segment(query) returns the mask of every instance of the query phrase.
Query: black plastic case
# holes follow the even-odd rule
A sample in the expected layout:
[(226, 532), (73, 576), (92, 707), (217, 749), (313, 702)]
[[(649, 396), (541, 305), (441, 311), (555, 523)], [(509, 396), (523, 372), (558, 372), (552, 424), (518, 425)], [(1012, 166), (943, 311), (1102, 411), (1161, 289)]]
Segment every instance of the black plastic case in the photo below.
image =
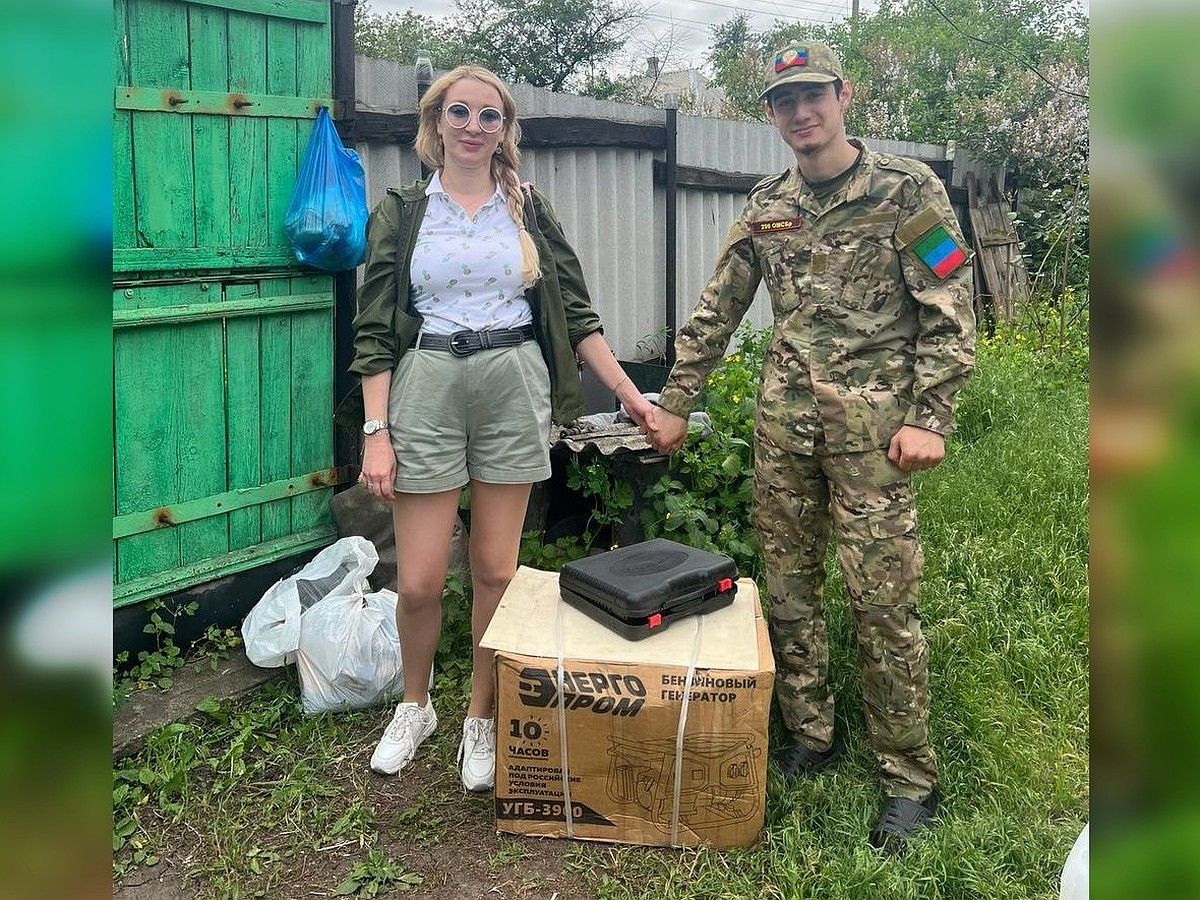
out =
[(572, 562), (563, 566), (559, 580), (561, 596), (564, 601), (629, 640), (639, 640), (664, 630), (672, 621), (692, 615), (710, 612), (730, 604), (736, 593), (737, 566), (731, 559), (661, 538), (656, 538)]

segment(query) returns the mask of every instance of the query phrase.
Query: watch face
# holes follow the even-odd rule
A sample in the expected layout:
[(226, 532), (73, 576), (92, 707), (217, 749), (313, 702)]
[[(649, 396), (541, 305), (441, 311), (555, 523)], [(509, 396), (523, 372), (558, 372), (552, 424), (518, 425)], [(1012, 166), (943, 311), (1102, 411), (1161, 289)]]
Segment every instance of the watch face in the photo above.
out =
[(372, 435), (380, 431), (385, 427), (384, 423), (375, 420), (371, 420), (364, 424), (363, 429), (364, 434), (368, 435)]

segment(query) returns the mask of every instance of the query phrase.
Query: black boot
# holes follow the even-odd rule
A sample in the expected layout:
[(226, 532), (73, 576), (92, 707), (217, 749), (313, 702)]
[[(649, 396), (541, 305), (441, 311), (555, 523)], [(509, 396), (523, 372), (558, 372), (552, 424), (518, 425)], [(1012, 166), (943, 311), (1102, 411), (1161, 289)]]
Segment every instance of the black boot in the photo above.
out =
[(838, 760), (843, 752), (843, 746), (836, 741), (825, 752), (813, 749), (796, 738), (792, 737), (773, 754), (776, 765), (785, 778), (789, 780), (812, 777)]
[(936, 787), (925, 800), (919, 801), (898, 797), (887, 797), (876, 824), (869, 834), (869, 841), (874, 847), (887, 853), (896, 854), (906, 849), (911, 840), (929, 827), (939, 808), (939, 795)]

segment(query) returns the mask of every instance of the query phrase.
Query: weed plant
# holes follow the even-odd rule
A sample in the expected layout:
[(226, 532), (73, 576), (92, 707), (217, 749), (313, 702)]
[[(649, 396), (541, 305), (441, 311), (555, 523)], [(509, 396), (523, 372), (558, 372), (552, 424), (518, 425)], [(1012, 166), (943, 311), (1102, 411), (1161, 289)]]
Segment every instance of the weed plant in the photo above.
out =
[[(155, 688), (166, 691), (173, 685), (175, 671), (185, 664), (185, 653), (174, 641), (176, 624), (180, 616), (193, 616), (200, 605), (195, 601), (171, 611), (159, 598), (147, 602), (146, 608), (149, 613), (149, 619), (142, 632), (151, 635), (154, 641), (153, 649), (138, 651), (136, 663), (130, 660), (129, 651), (122, 651), (115, 656), (113, 671), (113, 709), (119, 708), (134, 691)], [(211, 649), (214, 656), (229, 649), (234, 638), (214, 626), (210, 626), (203, 639), (205, 646)]]
[(706, 432), (701, 425), (690, 425), (688, 442), (672, 459), (670, 471), (646, 492), (641, 522), (646, 537), (666, 537), (694, 547), (720, 553), (734, 559), (742, 576), (759, 579), (763, 571), (758, 544), (750, 521), (754, 472), (753, 449), (754, 410), (769, 330), (756, 330), (743, 326), (736, 335), (737, 348), (710, 375), (705, 386), (706, 406), (712, 429)]

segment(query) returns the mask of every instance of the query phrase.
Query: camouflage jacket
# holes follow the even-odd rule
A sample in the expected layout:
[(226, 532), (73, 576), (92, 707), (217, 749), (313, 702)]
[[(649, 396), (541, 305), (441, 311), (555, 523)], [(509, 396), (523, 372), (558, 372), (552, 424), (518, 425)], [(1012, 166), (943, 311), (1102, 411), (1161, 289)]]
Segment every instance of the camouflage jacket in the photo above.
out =
[(662, 408), (686, 416), (711, 370), (719, 363), (762, 278), (766, 280), (775, 323), (759, 390), (756, 437), (805, 454), (822, 442), (832, 452), (852, 452), (884, 447), (904, 423), (946, 434), (952, 429), (953, 398), (973, 368), (975, 330), (972, 271), (966, 246), (943, 185), (924, 163), (865, 150), (857, 171), (825, 203), (818, 202), (795, 168), (763, 180), (750, 192), (746, 206), (726, 237), (713, 276), (676, 341), (677, 361), (659, 398)]

